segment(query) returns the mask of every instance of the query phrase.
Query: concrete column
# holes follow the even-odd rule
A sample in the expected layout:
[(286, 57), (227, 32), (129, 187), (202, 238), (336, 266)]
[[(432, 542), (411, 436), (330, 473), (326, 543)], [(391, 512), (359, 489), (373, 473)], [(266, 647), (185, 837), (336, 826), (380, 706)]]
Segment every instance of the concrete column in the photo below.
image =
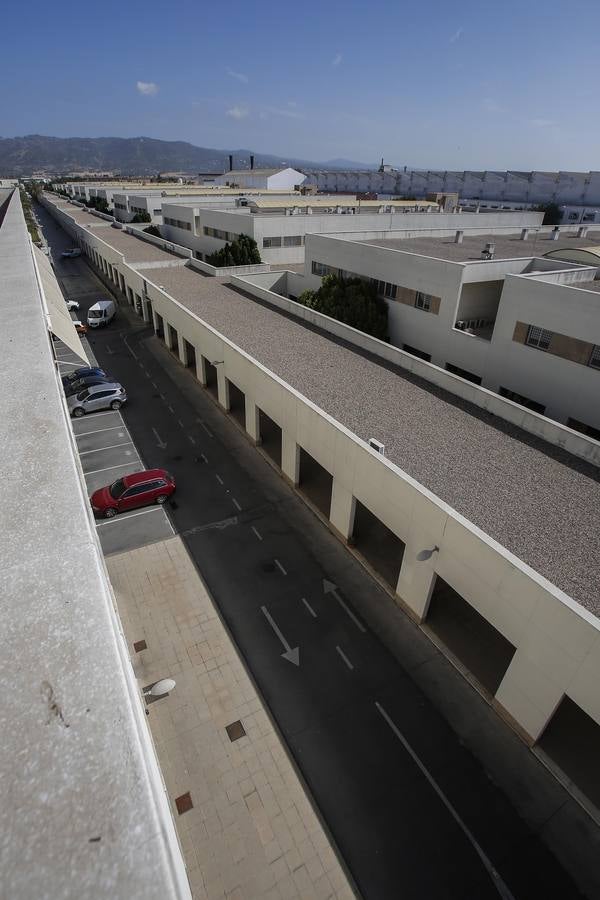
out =
[(281, 467), (283, 473), (296, 487), (299, 483), (300, 453), (300, 448), (294, 439), (284, 430), (282, 430), (282, 452)]
[(205, 358), (201, 353), (197, 352), (196, 357), (196, 376), (198, 380), (203, 387), (206, 387), (207, 383), (206, 371)]
[(226, 411), (230, 411), (230, 399), (229, 382), (225, 375), (224, 369), (224, 365), (216, 365), (217, 373), (217, 379), (218, 399), (219, 403)]
[(178, 352), (179, 358), (183, 365), (187, 367), (188, 363), (188, 359), (187, 348), (185, 340), (178, 331)]
[(549, 678), (544, 675), (544, 668), (552, 672), (552, 661), (543, 659), (546, 666), (541, 667), (538, 660), (532, 660), (518, 648), (495, 695), (495, 704), (504, 715), (508, 714), (508, 718), (512, 725), (516, 725), (522, 736), (529, 744), (533, 744), (539, 737), (550, 720), (566, 691), (567, 682), (560, 683), (560, 678)]
[(158, 322), (157, 315), (156, 311), (152, 308), (152, 319), (153, 329), (156, 335), (157, 333), (158, 335)]
[(260, 443), (259, 409), (256, 405), (253, 400), (249, 398), (248, 394), (245, 394), (245, 424), (246, 432), (255, 443)]
[(347, 541), (352, 535), (354, 524), (356, 501), (351, 492), (338, 481), (335, 477), (333, 481), (331, 503), (329, 519), (331, 523), (339, 534)]
[(418, 621), (422, 621), (426, 616), (436, 577), (434, 568), (437, 556), (436, 552), (428, 561), (419, 561), (416, 557), (425, 547), (413, 544), (407, 544), (405, 549), (397, 585), (396, 592)]
[(151, 318), (151, 314), (148, 301), (143, 297), (141, 297), (141, 305), (143, 317), (144, 322), (149, 322)]

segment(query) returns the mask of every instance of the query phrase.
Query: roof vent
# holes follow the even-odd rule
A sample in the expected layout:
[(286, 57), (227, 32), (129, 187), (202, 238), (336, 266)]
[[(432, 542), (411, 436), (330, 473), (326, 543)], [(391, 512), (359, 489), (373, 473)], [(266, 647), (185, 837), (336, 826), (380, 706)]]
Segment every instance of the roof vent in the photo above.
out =
[(486, 243), (484, 248), (481, 252), (481, 258), (484, 260), (491, 260), (494, 258), (495, 248), (495, 244), (491, 242)]
[(464, 235), (464, 231), (460, 230), (456, 230), (454, 242), (457, 244), (461, 244), (463, 241)]
[(373, 438), (370, 438), (368, 441), (369, 446), (374, 450), (381, 455), (385, 455), (385, 448), (384, 444), (380, 442)]
[(529, 229), (527, 228), (523, 228), (521, 232), (520, 240), (524, 241), (528, 239), (529, 235)]
[(555, 226), (550, 236), (550, 240), (554, 241), (558, 240), (560, 231), (558, 226)]
[(588, 230), (588, 226), (580, 226), (578, 229), (577, 233), (577, 237), (580, 238), (585, 238), (587, 235)]

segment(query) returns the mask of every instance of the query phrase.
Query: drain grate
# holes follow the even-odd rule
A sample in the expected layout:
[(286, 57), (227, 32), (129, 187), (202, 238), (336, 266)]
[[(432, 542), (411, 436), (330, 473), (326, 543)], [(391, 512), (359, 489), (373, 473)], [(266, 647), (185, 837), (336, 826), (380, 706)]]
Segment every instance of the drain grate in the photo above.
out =
[(186, 812), (193, 808), (193, 804), (190, 792), (186, 792), (186, 793), (182, 795), (175, 799), (175, 803), (179, 816)]
[(135, 652), (140, 652), (146, 649), (147, 649), (147, 644), (145, 640), (142, 640), (138, 641), (133, 644), (133, 648)]
[(245, 730), (240, 720), (238, 720), (226, 726), (226, 730), (228, 735), (231, 742), (235, 741), (246, 735)]

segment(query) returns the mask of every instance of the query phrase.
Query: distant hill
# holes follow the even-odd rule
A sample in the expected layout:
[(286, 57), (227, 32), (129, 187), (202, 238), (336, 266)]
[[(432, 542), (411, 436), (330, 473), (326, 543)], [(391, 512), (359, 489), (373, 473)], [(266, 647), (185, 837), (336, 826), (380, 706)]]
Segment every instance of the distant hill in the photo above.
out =
[[(14, 138), (0, 138), (0, 177), (30, 175), (35, 172), (60, 173), (85, 171), (108, 172), (124, 175), (148, 175), (160, 172), (180, 172), (189, 173), (225, 171), (228, 167), (228, 155), (233, 152), (235, 168), (249, 168), (249, 158), (252, 151), (242, 149), (234, 150), (221, 150), (199, 147), (183, 141), (165, 141), (146, 137), (126, 138), (107, 137), (93, 138), (61, 138), (39, 135), (28, 135)], [(255, 166), (260, 167), (272, 167), (282, 165), (305, 168), (363, 168), (363, 164), (340, 160), (345, 165), (312, 162), (295, 158), (255, 153)]]

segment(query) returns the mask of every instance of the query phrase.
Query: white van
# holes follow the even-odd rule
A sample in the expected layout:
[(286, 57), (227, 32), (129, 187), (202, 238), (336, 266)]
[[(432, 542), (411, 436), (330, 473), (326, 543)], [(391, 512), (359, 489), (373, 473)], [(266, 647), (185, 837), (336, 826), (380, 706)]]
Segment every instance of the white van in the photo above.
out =
[(102, 299), (89, 308), (87, 316), (87, 323), (89, 327), (94, 328), (106, 325), (116, 316), (116, 306), (114, 300)]

